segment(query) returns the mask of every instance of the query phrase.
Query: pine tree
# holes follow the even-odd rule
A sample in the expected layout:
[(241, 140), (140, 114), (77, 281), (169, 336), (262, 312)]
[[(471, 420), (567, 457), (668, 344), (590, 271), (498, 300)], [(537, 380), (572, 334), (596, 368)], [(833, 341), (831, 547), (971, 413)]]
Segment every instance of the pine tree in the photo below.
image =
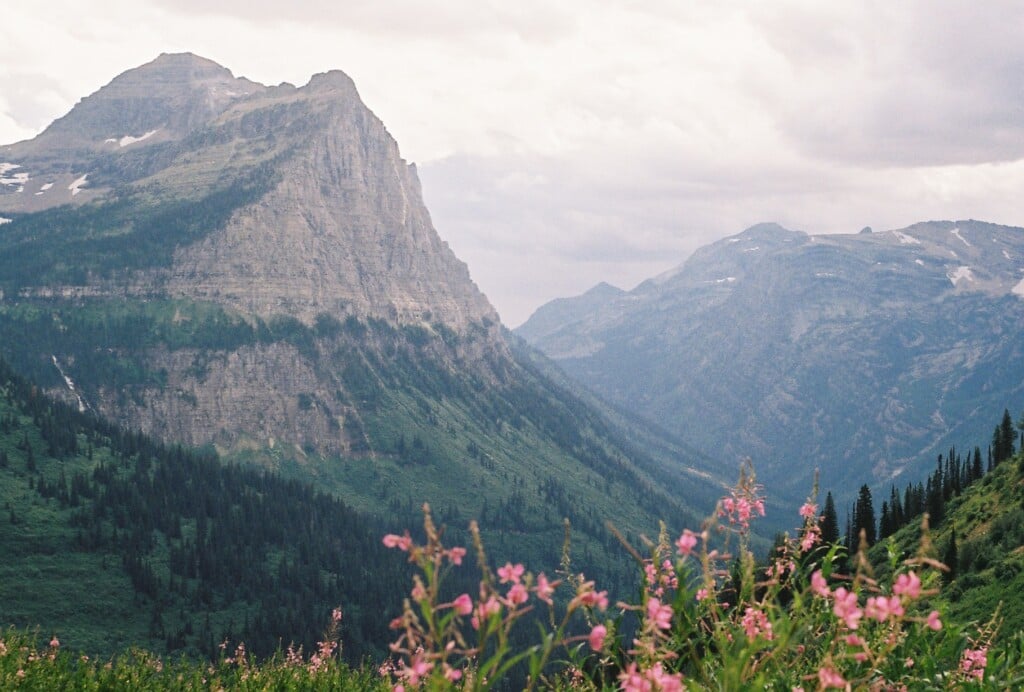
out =
[(829, 491), (826, 496), (822, 518), (820, 526), (822, 535), (822, 540), (825, 545), (831, 545), (837, 543), (840, 537), (837, 515), (833, 497), (831, 492)]
[(865, 483), (860, 489), (855, 507), (854, 516), (854, 532), (858, 538), (854, 539), (859, 542), (859, 536), (863, 530), (868, 545), (874, 545), (877, 540), (876, 520), (870, 488)]
[(892, 524), (888, 501), (883, 501), (880, 512), (878, 535), (879, 539), (884, 540), (894, 533), (894, 529)]
[(1015, 453), (1016, 433), (1014, 424), (1008, 409), (1004, 409), (1004, 413), (1000, 428), (1003, 448), (1002, 446), (1003, 456), (1001, 460), (1005, 460), (1013, 457)]

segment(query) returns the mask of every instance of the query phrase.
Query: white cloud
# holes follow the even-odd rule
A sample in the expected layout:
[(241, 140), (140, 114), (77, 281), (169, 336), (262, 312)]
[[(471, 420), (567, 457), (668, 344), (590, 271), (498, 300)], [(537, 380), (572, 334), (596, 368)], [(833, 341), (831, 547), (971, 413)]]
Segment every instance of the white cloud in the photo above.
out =
[(353, 77), (365, 101), (383, 119), (407, 158), (419, 162), (427, 201), (438, 227), (509, 323), (516, 324), (544, 300), (584, 290), (601, 279), (626, 287), (679, 262), (699, 245), (766, 219), (814, 233), (897, 227), (930, 218), (979, 218), (1016, 225), (1024, 222), (1015, 201), (1024, 179), (1024, 44), (1019, 37), (1023, 8), (1011, 1), (980, 4), (958, 0), (824, 4), (807, 0), (757, 4), (732, 0), (715, 3), (645, 0), (584, 1), (386, 0), (378, 3), (166, 0), (110, 0), (103, 13), (71, 0), (14, 4), (0, 24), (0, 142), (27, 137), (119, 73), (165, 52), (191, 50), (256, 81), (304, 83), (314, 73), (338, 67)]

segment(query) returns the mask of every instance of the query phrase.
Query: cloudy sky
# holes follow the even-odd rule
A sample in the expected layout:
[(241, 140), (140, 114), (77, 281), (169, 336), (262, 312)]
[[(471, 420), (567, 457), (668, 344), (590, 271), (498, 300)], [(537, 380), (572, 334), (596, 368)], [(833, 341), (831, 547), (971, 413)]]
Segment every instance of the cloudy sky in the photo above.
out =
[(0, 144), (30, 137), (121, 72), (167, 52), (192, 51), (262, 84), (306, 83), (312, 74), (338, 67), (353, 76), (364, 99), (397, 138), (405, 159), (417, 162), (435, 224), (511, 327), (552, 298), (580, 293), (603, 279), (624, 289), (680, 263), (699, 246), (765, 220), (810, 232), (855, 232), (868, 225), (880, 230), (930, 219), (976, 218), (1024, 227), (1024, 3), (928, 0), (891, 2), (620, 0), (225, 0), (104, 0), (101, 13), (94, 2), (5, 2), (0, 23)]

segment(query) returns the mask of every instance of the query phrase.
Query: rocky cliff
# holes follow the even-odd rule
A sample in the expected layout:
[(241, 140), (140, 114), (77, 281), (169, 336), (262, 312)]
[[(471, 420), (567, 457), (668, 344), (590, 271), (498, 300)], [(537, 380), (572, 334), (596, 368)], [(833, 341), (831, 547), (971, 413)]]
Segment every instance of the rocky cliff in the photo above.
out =
[[(363, 509), (409, 515), (425, 500), (446, 511), (447, 518), (478, 517), (484, 525), (521, 535), (548, 532), (555, 553), (566, 516), (595, 551), (605, 552), (604, 520), (651, 532), (656, 517), (679, 521), (695, 506), (709, 507), (719, 488), (698, 457), (662, 435), (639, 434), (628, 420), (612, 424), (597, 406), (577, 396), (508, 340), (492, 307), (431, 225), (414, 167), (403, 160), (394, 139), (361, 100), (351, 79), (337, 71), (316, 75), (304, 87), (255, 85), (206, 60), (188, 54), (165, 56), (121, 76), (83, 101), (33, 141), (1, 147), (0, 231), (0, 354), (48, 390), (117, 422), (177, 443), (212, 445), (231, 458), (268, 464), (290, 475), (312, 476)], [(631, 439), (654, 441), (652, 454), (633, 446)]]

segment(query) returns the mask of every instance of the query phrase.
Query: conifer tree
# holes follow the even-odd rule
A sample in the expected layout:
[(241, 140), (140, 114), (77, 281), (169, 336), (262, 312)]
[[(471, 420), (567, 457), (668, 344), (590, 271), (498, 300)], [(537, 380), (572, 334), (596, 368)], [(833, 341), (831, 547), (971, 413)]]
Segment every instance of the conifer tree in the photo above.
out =
[(859, 542), (860, 532), (864, 531), (868, 545), (874, 545), (877, 540), (876, 518), (870, 489), (865, 483), (860, 489), (854, 512), (854, 532), (856, 536), (854, 543)]
[(837, 515), (833, 497), (831, 492), (829, 491), (826, 496), (821, 524), (822, 540), (824, 544), (831, 545), (838, 542), (840, 537)]

